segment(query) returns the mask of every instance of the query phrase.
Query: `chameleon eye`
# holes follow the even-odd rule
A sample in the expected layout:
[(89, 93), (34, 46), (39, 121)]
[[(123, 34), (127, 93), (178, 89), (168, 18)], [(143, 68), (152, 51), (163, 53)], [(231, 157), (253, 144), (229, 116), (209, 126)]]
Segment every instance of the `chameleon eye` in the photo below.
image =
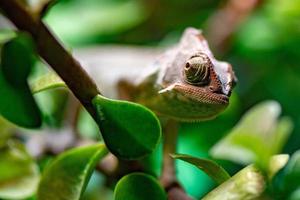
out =
[(184, 70), (185, 81), (190, 84), (195, 85), (205, 85), (209, 83), (210, 79), (210, 72), (211, 62), (209, 58), (205, 55), (204, 54), (200, 54), (191, 58), (186, 62)]

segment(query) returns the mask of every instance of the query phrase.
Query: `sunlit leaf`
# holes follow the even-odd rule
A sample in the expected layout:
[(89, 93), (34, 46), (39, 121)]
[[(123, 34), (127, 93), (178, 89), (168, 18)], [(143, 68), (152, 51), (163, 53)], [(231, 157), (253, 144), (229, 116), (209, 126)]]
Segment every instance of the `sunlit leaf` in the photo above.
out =
[(280, 153), (286, 141), (292, 130), (292, 123), (290, 119), (285, 117), (279, 120), (278, 119), (281, 109), (279, 104), (274, 101), (267, 101), (262, 103), (261, 103), (251, 109), (244, 115), (240, 121), (227, 136), (215, 145), (211, 150), (211, 154), (216, 158), (227, 159), (238, 163), (247, 164), (255, 162), (265, 169), (272, 155)]
[(251, 165), (239, 171), (236, 175), (235, 175), (227, 181), (222, 184), (213, 190), (203, 198), (203, 200), (207, 200), (228, 199), (238, 200), (245, 199), (254, 199), (260, 196), (263, 192), (265, 188), (265, 181), (264, 177), (262, 173), (259, 169), (252, 165)]
[(285, 167), (287, 163), (289, 160), (289, 155), (287, 154), (280, 154), (278, 155), (272, 156), (270, 160), (269, 165), (267, 172), (268, 178), (271, 180), (277, 173), (279, 171), (284, 167)]
[(166, 195), (163, 189), (160, 185), (155, 178), (149, 175), (141, 173), (133, 173), (123, 177), (117, 184), (115, 189), (114, 196), (114, 200), (167, 200)]
[(39, 180), (39, 173), (38, 166), (34, 163), (33, 159), (29, 156), (25, 149), (23, 145), (16, 141), (10, 140), (7, 142), (7, 146), (1, 148), (0, 153), (0, 199), (21, 199), (26, 198), (32, 195), (36, 190)]
[(45, 90), (52, 89), (60, 87), (64, 87), (67, 88), (66, 84), (64, 82), (59, 76), (54, 73), (49, 73), (42, 76), (36, 80), (31, 84), (31, 89), (33, 93), (37, 93)]
[(148, 109), (138, 104), (129, 102), (109, 99), (99, 95), (98, 95), (92, 100), (97, 113), (99, 127), (104, 140), (109, 150), (118, 157), (125, 159), (136, 159), (149, 154), (156, 148), (161, 137), (161, 129), (160, 124), (156, 116)]
[(181, 154), (175, 154), (171, 155), (173, 158), (182, 160), (191, 164), (195, 166), (203, 171), (213, 179), (216, 183), (220, 184), (229, 179), (230, 177), (230, 176), (223, 167), (219, 165), (215, 162), (211, 160), (198, 158), (187, 155)]
[[(225, 199), (240, 200), (244, 199), (255, 200), (264, 199), (262, 197), (265, 191), (269, 177), (257, 166), (252, 164), (244, 168), (237, 173), (225, 182), (213, 190), (204, 197), (203, 200), (212, 200)], [(286, 164), (288, 157), (287, 155), (275, 155), (277, 156), (272, 156), (267, 166), (272, 166), (272, 173), (276, 174), (282, 167)]]
[(38, 200), (68, 200), (70, 199), (75, 200), (80, 198), (84, 190), (96, 164), (102, 158), (107, 154), (107, 150), (103, 144), (97, 144), (89, 146), (76, 148), (63, 153), (56, 158), (45, 170), (42, 177), (38, 190), (37, 197)]

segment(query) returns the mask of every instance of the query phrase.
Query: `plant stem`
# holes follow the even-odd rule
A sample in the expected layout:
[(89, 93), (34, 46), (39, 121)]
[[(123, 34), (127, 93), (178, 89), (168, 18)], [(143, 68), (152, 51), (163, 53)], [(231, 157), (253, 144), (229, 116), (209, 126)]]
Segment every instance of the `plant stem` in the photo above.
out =
[(54, 36), (43, 22), (38, 18), (34, 17), (34, 14), (30, 12), (28, 8), (27, 8), (17, 0), (0, 0), (0, 6), (8, 18), (15, 24), (17, 28), (30, 34), (34, 40), (39, 54), (57, 73), (64, 81), (72, 92), (93, 117), (95, 117), (95, 113), (91, 101), (96, 95), (100, 93), (95, 83), (82, 68), (78, 61), (76, 61), (73, 57), (59, 42)]
[(167, 192), (168, 194), (168, 199), (171, 200), (191, 200), (191, 198), (187, 196), (187, 195), (184, 190), (180, 185), (177, 180), (176, 175), (175, 160), (169, 155), (176, 152), (177, 143), (178, 135), (178, 122), (177, 122), (173, 120), (168, 120), (167, 124), (166, 124), (164, 132), (163, 149), (163, 166), (162, 173), (160, 179), (160, 181), (163, 186)]
[(177, 141), (178, 131), (178, 123), (172, 120), (169, 120), (165, 126), (163, 144), (163, 165), (161, 177), (161, 182), (164, 187), (167, 188), (176, 183), (177, 182), (176, 177), (175, 160), (169, 155), (176, 152)]

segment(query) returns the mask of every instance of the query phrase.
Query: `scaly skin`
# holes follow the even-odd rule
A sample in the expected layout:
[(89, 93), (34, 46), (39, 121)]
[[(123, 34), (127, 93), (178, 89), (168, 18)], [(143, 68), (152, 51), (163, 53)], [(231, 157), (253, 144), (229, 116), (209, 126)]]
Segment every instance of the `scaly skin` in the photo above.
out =
[[(157, 69), (148, 74), (144, 75), (144, 77), (136, 81), (132, 87), (133, 91), (130, 92), (131, 96), (131, 100), (142, 104), (148, 107), (161, 116), (166, 116), (177, 121), (198, 121), (207, 120), (213, 118), (225, 109), (228, 105), (231, 92), (236, 80), (235, 76), (230, 64), (216, 60), (210, 50), (206, 41), (199, 30), (192, 28), (185, 29), (185, 31), (178, 46), (168, 51), (155, 63)], [(191, 72), (191, 81), (187, 80), (185, 71)], [(195, 67), (194, 71), (191, 71), (191, 67)], [(199, 74), (194, 75), (198, 69)]]

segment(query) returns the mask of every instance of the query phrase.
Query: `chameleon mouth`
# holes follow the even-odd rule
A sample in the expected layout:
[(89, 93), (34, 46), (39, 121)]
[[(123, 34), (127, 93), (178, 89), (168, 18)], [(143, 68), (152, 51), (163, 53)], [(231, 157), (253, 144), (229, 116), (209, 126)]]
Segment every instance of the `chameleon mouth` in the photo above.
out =
[(208, 87), (199, 87), (187, 84), (175, 84), (173, 89), (177, 91), (183, 96), (197, 102), (202, 103), (208, 104), (227, 105), (229, 102), (229, 97), (226, 95), (222, 93), (219, 93), (211, 91)]

